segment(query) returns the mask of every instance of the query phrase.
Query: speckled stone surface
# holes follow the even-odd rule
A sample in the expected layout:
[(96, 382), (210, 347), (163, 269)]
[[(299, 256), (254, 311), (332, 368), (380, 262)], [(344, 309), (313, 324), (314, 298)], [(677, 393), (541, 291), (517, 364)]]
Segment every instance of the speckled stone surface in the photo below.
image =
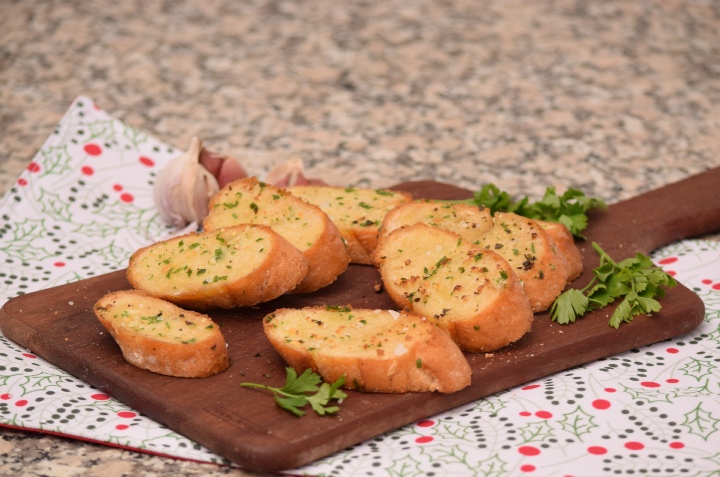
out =
[[(580, 188), (587, 194), (615, 202), (720, 165), (720, 4), (716, 1), (577, 1), (573, 0), (505, 1), (440, 0), (332, 1), (82, 1), (2, 0), (0, 20), (0, 193), (8, 190), (78, 94), (87, 95), (116, 117), (181, 149), (197, 134), (209, 147), (241, 158), (249, 172), (262, 176), (274, 165), (295, 156), (303, 158), (308, 174), (335, 184), (381, 187), (407, 180), (433, 179), (475, 189), (490, 181), (511, 193), (539, 198), (547, 186)], [(0, 475), (247, 475), (243, 471), (156, 457), (62, 438), (2, 429), (0, 444)]]

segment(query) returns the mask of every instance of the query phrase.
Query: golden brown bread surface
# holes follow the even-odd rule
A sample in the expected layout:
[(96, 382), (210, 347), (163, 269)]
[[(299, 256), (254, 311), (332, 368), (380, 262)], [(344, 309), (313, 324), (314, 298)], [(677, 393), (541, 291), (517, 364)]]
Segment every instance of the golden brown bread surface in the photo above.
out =
[(486, 352), (496, 350), (521, 338), (530, 328), (534, 317), (529, 300), (519, 280), (508, 262), (496, 253), (464, 240), (459, 234), (421, 223), (396, 229), (380, 242), (372, 258), (380, 271), (386, 291), (399, 306), (423, 316), (448, 332), (461, 349), (472, 352)]
[(568, 228), (561, 223), (544, 221), (537, 221), (546, 231), (551, 238), (555, 242), (557, 252), (567, 260), (568, 264), (568, 283), (582, 274), (584, 267), (582, 261), (582, 257), (579, 249), (576, 245), (573, 236)]
[(347, 268), (350, 257), (339, 231), (327, 214), (318, 207), (290, 194), (286, 190), (272, 186), (260, 181), (254, 176), (229, 183), (210, 200), (209, 213), (203, 222), (204, 230), (210, 230), (244, 223), (261, 224), (270, 227), (303, 252), (308, 262), (308, 272), (304, 279), (292, 292), (297, 293), (312, 292), (330, 284)]
[(378, 233), (381, 222), (389, 211), (398, 205), (412, 200), (412, 195), (406, 192), (348, 187), (309, 185), (288, 186), (288, 190), (294, 195), (298, 196), (319, 207), (328, 214), (337, 227), (346, 242), (352, 263), (363, 264), (371, 264), (371, 255), (377, 244)]
[(96, 316), (118, 344), (125, 359), (133, 365), (153, 372), (177, 377), (200, 378), (219, 373), (228, 367), (229, 361), (225, 340), (218, 326), (206, 315), (182, 309), (171, 303), (148, 295), (136, 290), (127, 290), (107, 294), (96, 302), (94, 309)]
[(564, 225), (535, 221), (513, 213), (499, 212), (492, 216), (489, 209), (460, 203), (449, 203), (438, 201), (416, 201), (398, 206), (386, 215), (380, 230), (380, 240), (391, 231), (405, 225), (420, 223), (443, 228), (459, 234), (466, 240), (481, 245), (496, 252), (508, 261), (525, 288), (535, 313), (548, 308), (570, 280), (576, 278), (582, 270), (582, 263), (579, 251), (575, 245), (572, 236)]
[(132, 287), (182, 306), (198, 310), (253, 305), (273, 299), (295, 288), (307, 274), (307, 260), (301, 252), (269, 227), (261, 225), (244, 224), (200, 233), (192, 233), (161, 241), (138, 250), (131, 256), (127, 272), (127, 277)]
[(309, 307), (301, 309), (280, 309), (266, 316), (263, 323), (266, 336), (288, 364), (299, 372), (311, 368), (328, 381), (333, 382), (345, 375), (345, 387), (362, 391), (390, 393), (433, 391), (448, 393), (460, 390), (471, 383), (471, 369), (462, 352), (446, 333), (436, 327), (431, 321), (410, 313), (385, 310), (353, 309), (349, 307)]
[(493, 228), (493, 220), (490, 209), (469, 204), (424, 200), (418, 200), (397, 206), (386, 215), (380, 227), (379, 240), (397, 228), (418, 223), (422, 223), (443, 228), (459, 234), (467, 241), (474, 242)]
[(533, 220), (508, 212), (496, 212), (494, 216), (494, 226), (489, 232), (481, 237), (479, 244), (497, 253), (507, 260), (522, 283), (535, 313), (546, 310), (562, 291), (568, 282), (569, 268), (566, 258), (558, 253), (555, 243), (543, 227)]

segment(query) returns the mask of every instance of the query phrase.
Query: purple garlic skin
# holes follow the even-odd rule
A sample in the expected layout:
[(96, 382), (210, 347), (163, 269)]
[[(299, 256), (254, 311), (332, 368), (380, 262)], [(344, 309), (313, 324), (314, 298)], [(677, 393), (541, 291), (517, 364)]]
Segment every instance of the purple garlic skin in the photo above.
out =
[(200, 139), (193, 137), (186, 152), (170, 161), (159, 173), (153, 188), (153, 197), (161, 219), (167, 224), (175, 226), (185, 226), (192, 223), (199, 224), (208, 214), (208, 202), (220, 189), (222, 180), (224, 184), (243, 177), (248, 176), (241, 164), (236, 160), (205, 150)]

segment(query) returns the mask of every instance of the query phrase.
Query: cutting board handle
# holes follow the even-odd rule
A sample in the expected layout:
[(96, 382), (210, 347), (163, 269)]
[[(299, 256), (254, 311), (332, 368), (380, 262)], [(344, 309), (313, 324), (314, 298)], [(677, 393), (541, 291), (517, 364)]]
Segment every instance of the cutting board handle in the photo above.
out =
[(621, 202), (609, 205), (606, 213), (598, 211), (591, 214), (588, 227), (584, 233), (591, 237), (610, 253), (617, 259), (631, 256), (637, 253), (647, 254), (661, 247), (682, 239), (696, 237), (720, 230), (720, 167), (718, 167), (651, 191)]

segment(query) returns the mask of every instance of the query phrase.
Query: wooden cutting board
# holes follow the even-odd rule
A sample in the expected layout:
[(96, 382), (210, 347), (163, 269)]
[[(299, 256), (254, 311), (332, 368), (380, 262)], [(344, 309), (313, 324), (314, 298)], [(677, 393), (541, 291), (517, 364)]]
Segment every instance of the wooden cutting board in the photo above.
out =
[[(309, 413), (300, 419), (277, 407), (270, 393), (239, 386), (245, 381), (283, 386), (286, 366), (262, 334), (261, 317), (277, 308), (334, 305), (374, 308), (395, 308), (386, 294), (373, 288), (381, 279), (373, 267), (352, 265), (332, 286), (308, 295), (282, 297), (258, 307), (210, 313), (220, 323), (229, 346), (231, 368), (217, 376), (196, 380), (162, 376), (130, 366), (121, 356), (120, 350), (95, 317), (91, 307), (104, 293), (129, 288), (123, 270), (14, 298), (0, 310), (0, 328), (7, 337), (111, 396), (247, 469), (266, 472), (295, 468), (385, 432), (509, 388), (604, 357), (687, 333), (699, 325), (704, 317), (704, 304), (693, 292), (679, 284), (662, 301), (662, 311), (652, 317), (641, 316), (617, 330), (607, 325), (610, 309), (591, 313), (569, 327), (551, 323), (547, 313), (537, 314), (532, 331), (515, 344), (493, 354), (467, 354), (473, 373), (472, 385), (456, 393), (365, 394), (351, 391), (337, 415), (322, 417)], [(586, 271), (573, 285), (579, 287), (587, 283), (598, 259), (589, 242), (596, 241), (617, 261), (639, 252), (646, 253), (676, 240), (720, 230), (720, 167), (683, 181), (611, 206), (605, 212), (593, 212), (585, 241), (580, 244)], [(402, 183), (394, 188), (413, 192), (417, 198), (460, 199), (472, 196), (470, 191), (431, 181)]]

